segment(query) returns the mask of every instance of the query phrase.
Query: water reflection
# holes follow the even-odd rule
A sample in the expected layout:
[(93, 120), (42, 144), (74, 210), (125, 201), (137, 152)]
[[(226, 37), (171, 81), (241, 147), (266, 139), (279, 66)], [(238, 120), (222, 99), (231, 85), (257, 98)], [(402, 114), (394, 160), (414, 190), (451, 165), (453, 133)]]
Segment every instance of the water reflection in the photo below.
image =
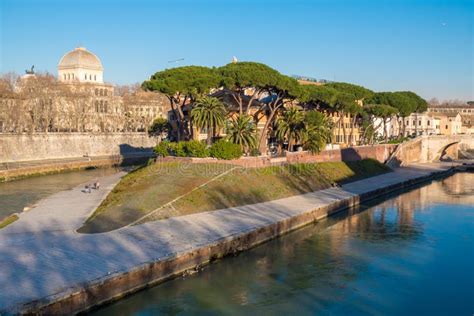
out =
[[(472, 267), (474, 263), (474, 246), (473, 235), (474, 221), (472, 204), (466, 204), (465, 198), (472, 198), (468, 193), (474, 180), (474, 174), (460, 174), (412, 191), (373, 206), (369, 205), (349, 212), (352, 216), (340, 215), (283, 237), (232, 258), (227, 258), (209, 266), (199, 273), (185, 279), (177, 279), (138, 293), (95, 312), (100, 315), (153, 315), (198, 314), (214, 315), (231, 314), (250, 315), (259, 314), (298, 315), (327, 314), (333, 315), (384, 314), (402, 314), (445, 315), (470, 314), (474, 313), (474, 273)], [(465, 192), (461, 198), (453, 198), (451, 192)], [(445, 186), (452, 189), (446, 193)]]
[(109, 175), (117, 172), (118, 170), (114, 168), (102, 168), (98, 169), (85, 170), (56, 174), (40, 176), (17, 180), (10, 182), (0, 183), (0, 219), (5, 217), (13, 213), (22, 211), (24, 207), (29, 206), (50, 195), (61, 191), (70, 189), (80, 184), (88, 181), (92, 181), (98, 177)]

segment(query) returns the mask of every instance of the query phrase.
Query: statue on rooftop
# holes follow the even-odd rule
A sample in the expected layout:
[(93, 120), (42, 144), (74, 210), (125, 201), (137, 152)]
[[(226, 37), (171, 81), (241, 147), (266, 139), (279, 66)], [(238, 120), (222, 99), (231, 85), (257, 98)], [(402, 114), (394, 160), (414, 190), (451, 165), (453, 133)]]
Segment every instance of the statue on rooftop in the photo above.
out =
[(35, 74), (34, 69), (34, 65), (32, 65), (30, 70), (25, 70), (25, 73), (28, 74)]

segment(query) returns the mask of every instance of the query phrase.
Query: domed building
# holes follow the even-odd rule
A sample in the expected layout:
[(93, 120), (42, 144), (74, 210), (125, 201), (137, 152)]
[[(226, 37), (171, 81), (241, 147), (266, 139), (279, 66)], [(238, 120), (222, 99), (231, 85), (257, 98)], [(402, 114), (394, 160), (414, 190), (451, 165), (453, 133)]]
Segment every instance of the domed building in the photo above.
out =
[(159, 93), (142, 91), (138, 88), (126, 92), (121, 89), (115, 90), (114, 84), (104, 83), (103, 76), (103, 65), (97, 56), (83, 47), (78, 47), (64, 55), (59, 61), (57, 80), (49, 75), (35, 74), (33, 65), (23, 76), (15, 90), (8, 93), (0, 94), (0, 133), (67, 132), (91, 132), (98, 133), (135, 132), (147, 132), (153, 120), (159, 117), (166, 118), (171, 108), (169, 101), (164, 95)]
[(64, 82), (79, 82), (101, 84), (103, 83), (103, 67), (99, 58), (94, 54), (83, 47), (78, 47), (64, 55), (61, 59), (58, 65), (58, 80)]

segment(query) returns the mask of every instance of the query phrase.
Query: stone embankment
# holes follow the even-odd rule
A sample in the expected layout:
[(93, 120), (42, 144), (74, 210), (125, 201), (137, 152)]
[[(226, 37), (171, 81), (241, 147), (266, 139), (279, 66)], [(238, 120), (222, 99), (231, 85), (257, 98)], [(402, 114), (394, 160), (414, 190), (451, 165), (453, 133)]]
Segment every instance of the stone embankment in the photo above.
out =
[(159, 140), (154, 137), (150, 137), (145, 133), (47, 133), (25, 134), (4, 134), (0, 133), (0, 163), (9, 163), (23, 161), (76, 158), (86, 156), (114, 156), (140, 152), (151, 152)]
[[(245, 250), (367, 200), (453, 172), (449, 165), (431, 164), (398, 168), (394, 172), (350, 183), (343, 186), (267, 202), (172, 218), (138, 225), (100, 234), (82, 235), (70, 230), (43, 230), (39, 227), (28, 229), (28, 221), (21, 219), (0, 231), (0, 260), (2, 268), (0, 272), (0, 310), (10, 313), (70, 314), (86, 310), (186, 272), (224, 256)], [(55, 198), (49, 207), (52, 214), (68, 212), (68, 208)], [(77, 195), (76, 189), (62, 195), (65, 204), (68, 199), (68, 194)], [(55, 225), (47, 227), (61, 227), (61, 217), (57, 217)]]
[(365, 159), (375, 159), (381, 163), (385, 163), (396, 149), (398, 145), (386, 144), (387, 145), (364, 146), (358, 146), (342, 149), (324, 150), (317, 154), (313, 154), (307, 151), (297, 152), (286, 152), (286, 155), (282, 157), (261, 156), (257, 157), (244, 157), (232, 160), (220, 160), (212, 158), (171, 157), (166, 157), (159, 160), (164, 162), (173, 161), (192, 163), (213, 163), (226, 164), (249, 168), (258, 168), (284, 164), (329, 162), (352, 161), (359, 161)]
[(135, 154), (105, 156), (84, 157), (61, 159), (53, 159), (34, 161), (20, 162), (4, 163), (0, 163), (0, 182), (10, 181), (26, 177), (50, 174), (92, 168), (109, 167), (114, 166), (140, 164), (145, 162), (150, 158), (155, 157), (155, 155), (151, 153), (137, 153)]
[(0, 134), (0, 182), (24, 177), (82, 169), (90, 167), (99, 167), (123, 164), (143, 163), (148, 158), (154, 156), (153, 149), (160, 140), (154, 137), (150, 137), (145, 133), (47, 133), (25, 134)]

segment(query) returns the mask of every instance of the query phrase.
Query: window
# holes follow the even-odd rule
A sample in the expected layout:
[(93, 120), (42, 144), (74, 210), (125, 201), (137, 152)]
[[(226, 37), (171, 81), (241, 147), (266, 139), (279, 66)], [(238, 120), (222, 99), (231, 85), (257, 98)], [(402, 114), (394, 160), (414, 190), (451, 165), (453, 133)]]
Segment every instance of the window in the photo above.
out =
[(66, 74), (63, 74), (63, 79), (66, 80)]
[(104, 95), (107, 96), (107, 91), (108, 90), (104, 89)]
[(427, 125), (430, 126), (430, 121), (427, 121)]
[(96, 76), (95, 74), (94, 77), (94, 81), (97, 81)]
[(74, 79), (74, 72), (72, 75), (72, 79)]
[(95, 90), (95, 95), (98, 96), (99, 94), (99, 92), (97, 88)]
[(448, 125), (447, 126), (446, 124), (445, 129), (448, 129)]
[(419, 126), (421, 126), (422, 122), (423, 121), (419, 120)]
[(86, 73), (84, 79), (87, 80), (87, 75)]

